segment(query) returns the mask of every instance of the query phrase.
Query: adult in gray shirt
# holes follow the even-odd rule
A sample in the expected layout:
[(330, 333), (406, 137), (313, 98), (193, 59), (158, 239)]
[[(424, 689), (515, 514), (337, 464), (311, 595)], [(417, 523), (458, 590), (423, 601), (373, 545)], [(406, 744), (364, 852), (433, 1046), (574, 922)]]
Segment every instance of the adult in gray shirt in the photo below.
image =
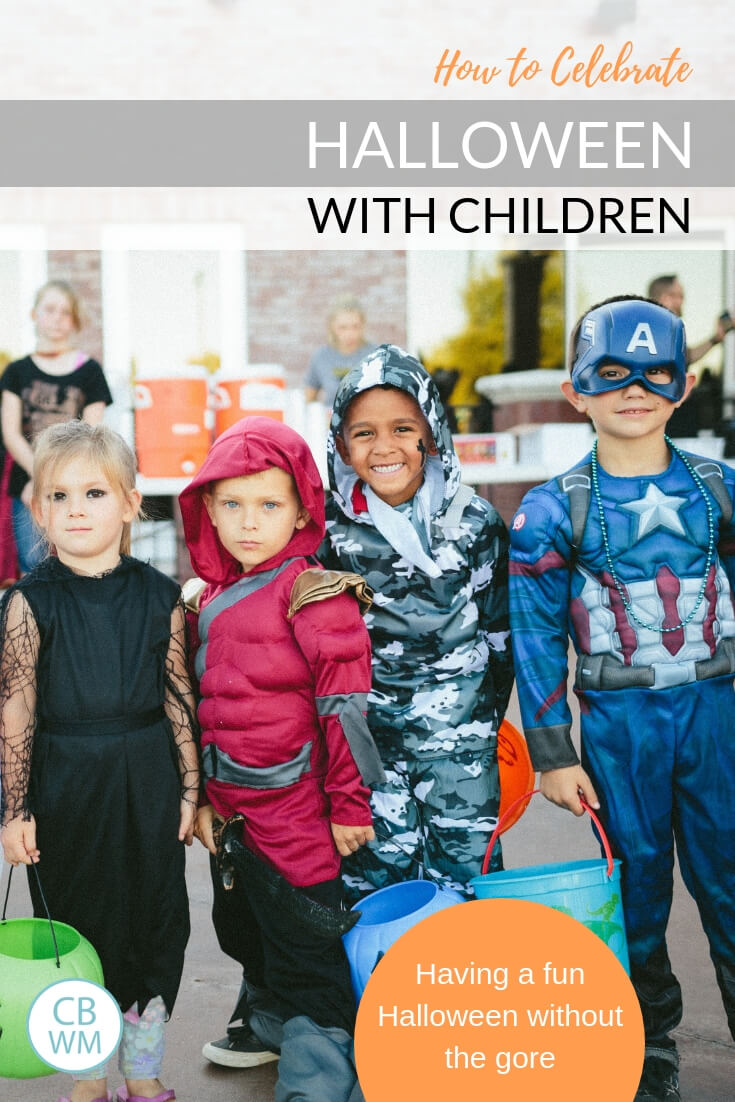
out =
[(304, 381), (307, 402), (319, 400), (330, 408), (342, 378), (377, 346), (366, 341), (364, 336), (365, 316), (359, 301), (354, 298), (342, 298), (335, 303), (328, 317), (328, 329), (329, 343), (318, 348), (312, 356)]

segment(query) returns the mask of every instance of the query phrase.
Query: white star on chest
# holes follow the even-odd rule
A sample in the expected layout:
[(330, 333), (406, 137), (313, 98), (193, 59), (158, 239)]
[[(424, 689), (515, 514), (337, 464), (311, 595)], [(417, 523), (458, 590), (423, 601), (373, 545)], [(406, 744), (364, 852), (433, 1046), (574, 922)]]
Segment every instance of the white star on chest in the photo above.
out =
[(677, 513), (687, 502), (686, 497), (666, 496), (654, 483), (650, 483), (643, 497), (637, 500), (626, 503), (621, 503), (620, 508), (638, 514), (638, 530), (635, 538), (636, 542), (658, 527), (664, 527), (679, 535), (685, 536), (686, 532)]

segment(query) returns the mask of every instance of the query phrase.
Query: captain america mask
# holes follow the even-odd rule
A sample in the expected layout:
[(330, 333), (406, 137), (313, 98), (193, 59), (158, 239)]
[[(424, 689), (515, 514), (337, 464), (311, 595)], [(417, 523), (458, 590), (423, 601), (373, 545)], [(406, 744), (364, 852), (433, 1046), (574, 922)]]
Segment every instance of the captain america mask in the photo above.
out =
[[(683, 322), (666, 308), (644, 300), (631, 299), (604, 304), (590, 311), (581, 321), (575, 347), (575, 357), (571, 374), (573, 389), (580, 394), (593, 395), (624, 388), (635, 382), (673, 402), (683, 399), (686, 387), (686, 342)], [(604, 378), (599, 369), (606, 364), (616, 364), (628, 371), (622, 378)], [(669, 378), (657, 376), (651, 369), (668, 369)]]

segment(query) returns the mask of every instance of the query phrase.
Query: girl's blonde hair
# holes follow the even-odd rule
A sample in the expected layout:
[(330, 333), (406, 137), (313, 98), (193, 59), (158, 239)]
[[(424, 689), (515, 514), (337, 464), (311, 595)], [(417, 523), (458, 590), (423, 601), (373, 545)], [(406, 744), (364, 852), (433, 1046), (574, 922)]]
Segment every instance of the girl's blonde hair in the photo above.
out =
[(37, 309), (45, 293), (50, 290), (56, 290), (64, 294), (69, 302), (75, 328), (78, 332), (83, 328), (85, 320), (84, 313), (80, 298), (70, 284), (64, 280), (53, 278), (40, 287), (35, 296), (33, 306), (33, 313)]
[[(136, 487), (137, 464), (133, 451), (120, 435), (103, 424), (91, 425), (79, 419), (49, 426), (40, 433), (34, 444), (33, 485), (33, 498), (36, 505), (40, 505), (43, 488), (52, 478), (58, 468), (81, 456), (98, 466), (110, 484), (119, 488), (127, 500)], [(123, 529), (120, 550), (121, 554), (130, 554), (131, 544), (131, 522), (125, 522)]]
[(350, 296), (342, 296), (333, 302), (329, 311), (327, 318), (328, 339), (330, 344), (336, 345), (336, 338), (333, 331), (333, 323), (338, 314), (345, 312), (356, 313), (361, 319), (364, 324), (366, 320), (365, 312), (360, 302), (356, 297)]

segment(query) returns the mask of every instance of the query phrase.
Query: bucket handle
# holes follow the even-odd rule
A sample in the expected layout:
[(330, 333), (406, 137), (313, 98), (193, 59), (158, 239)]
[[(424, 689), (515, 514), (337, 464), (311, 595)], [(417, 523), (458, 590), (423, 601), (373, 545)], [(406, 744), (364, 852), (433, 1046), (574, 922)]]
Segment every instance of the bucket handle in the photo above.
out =
[[(493, 849), (506, 821), (518, 805), (541, 791), (537, 788), (525, 793), (512, 803), (498, 820), (496, 827), (488, 843), (482, 867), (482, 875), (487, 874)], [(612, 879), (614, 865), (612, 852), (607, 835), (598, 817), (586, 801), (580, 797), (581, 804), (592, 820), (598, 832), (607, 860), (607, 878)]]
[(232, 402), (229, 393), (224, 386), (220, 384), (216, 384), (211, 394), (211, 398), (212, 408), (217, 412), (231, 408)]
[(152, 408), (153, 404), (152, 396), (149, 387), (141, 383), (136, 383), (134, 389), (134, 408), (140, 410)]
[[(61, 965), (56, 935), (50, 913), (41, 884), (36, 861), (31, 863), (34, 870), (39, 892), (49, 924), (55, 952), (56, 967), (60, 969)], [(6, 924), (6, 913), (9, 896), (13, 867), (12, 864), (9, 868), (7, 887), (0, 924)]]

